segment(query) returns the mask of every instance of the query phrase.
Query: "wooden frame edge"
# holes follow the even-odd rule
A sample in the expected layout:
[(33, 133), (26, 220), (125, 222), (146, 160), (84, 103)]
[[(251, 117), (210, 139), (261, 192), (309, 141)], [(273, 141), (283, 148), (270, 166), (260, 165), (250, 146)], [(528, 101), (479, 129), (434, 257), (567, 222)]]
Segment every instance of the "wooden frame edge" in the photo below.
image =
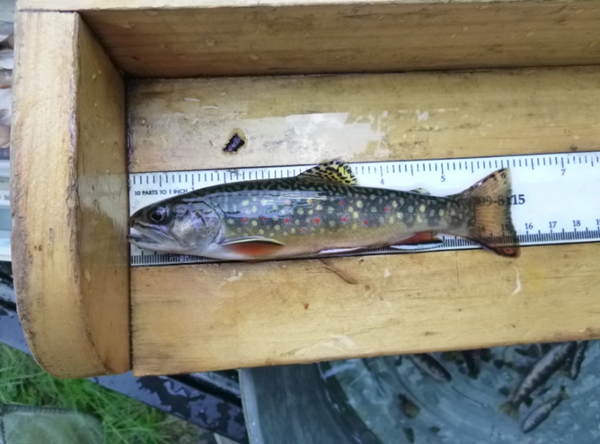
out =
[[(124, 372), (130, 369), (129, 318), (129, 274), (126, 241), (122, 236), (123, 247), (111, 252), (115, 242), (100, 240), (94, 227), (112, 227), (121, 234), (126, 228), (127, 211), (124, 88), (122, 79), (103, 52), (77, 13), (19, 12), (17, 16), (17, 49), (12, 146), (14, 147), (11, 186), (13, 222), (12, 251), (18, 311), (29, 346), (41, 366), (57, 377), (79, 377)], [(108, 101), (116, 97), (103, 91), (95, 95), (97, 86), (114, 80), (116, 75), (121, 80), (121, 88), (115, 84), (116, 94), (122, 96), (122, 135), (111, 141), (113, 171), (106, 170), (106, 177), (93, 169), (92, 161), (103, 167), (107, 166), (93, 157), (94, 150), (101, 141), (93, 127), (110, 113)], [(95, 188), (106, 181), (112, 186), (119, 183), (124, 188), (125, 198), (117, 198), (125, 208), (103, 220), (107, 199), (93, 195)], [(98, 69), (97, 78), (81, 78)], [(101, 267), (109, 269), (115, 276), (112, 281)], [(120, 288), (114, 292), (110, 282), (118, 282)], [(114, 309), (101, 307), (117, 300)], [(83, 46), (88, 53), (79, 53)]]

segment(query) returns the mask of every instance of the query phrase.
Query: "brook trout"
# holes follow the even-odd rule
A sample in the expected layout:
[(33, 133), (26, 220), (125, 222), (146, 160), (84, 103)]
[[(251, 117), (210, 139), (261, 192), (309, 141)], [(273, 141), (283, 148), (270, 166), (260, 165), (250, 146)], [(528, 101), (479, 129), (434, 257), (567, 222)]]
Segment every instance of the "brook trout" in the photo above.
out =
[(434, 233), (441, 232), (467, 238), (502, 256), (517, 257), (519, 253), (509, 205), (511, 190), (509, 169), (501, 169), (482, 179), (464, 192), (444, 197), (431, 196), (422, 190), (402, 191), (358, 186), (356, 179), (348, 165), (337, 160), (319, 165), (291, 178), (246, 181), (213, 186), (178, 195), (142, 208), (130, 217), (129, 225), (140, 234), (130, 234), (129, 241), (142, 248), (165, 252), (200, 256), (225, 260), (257, 260), (330, 254), (363, 249), (426, 243), (432, 240)]

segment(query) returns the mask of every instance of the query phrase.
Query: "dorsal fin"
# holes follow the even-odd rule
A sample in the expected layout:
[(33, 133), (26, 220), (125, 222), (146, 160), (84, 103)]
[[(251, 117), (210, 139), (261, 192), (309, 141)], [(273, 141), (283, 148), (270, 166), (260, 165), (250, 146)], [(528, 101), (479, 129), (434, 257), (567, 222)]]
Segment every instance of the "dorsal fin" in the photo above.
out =
[(316, 181), (348, 185), (357, 185), (357, 180), (352, 171), (349, 165), (338, 159), (331, 161), (322, 163), (301, 173), (297, 177), (300, 179), (307, 179)]
[(430, 195), (432, 194), (428, 191), (422, 188), (416, 188), (412, 190), (409, 192), (425, 195)]

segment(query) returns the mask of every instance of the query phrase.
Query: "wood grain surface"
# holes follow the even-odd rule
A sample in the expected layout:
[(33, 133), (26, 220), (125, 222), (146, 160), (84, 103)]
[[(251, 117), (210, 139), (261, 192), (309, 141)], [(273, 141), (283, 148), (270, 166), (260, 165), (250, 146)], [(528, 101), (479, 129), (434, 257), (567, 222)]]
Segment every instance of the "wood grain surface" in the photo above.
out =
[[(524, 248), (521, 257), (511, 261), (483, 251), (465, 251), (310, 260), (295, 260), (259, 263), (133, 268), (131, 272), (133, 367), (135, 374), (162, 374), (293, 363), (366, 356), (487, 347), (497, 345), (600, 337), (598, 290), (600, 282), (599, 243)], [(150, 81), (130, 83), (131, 170), (148, 171), (317, 162), (325, 157), (344, 156), (353, 161), (478, 156), (599, 149), (600, 143), (600, 67), (456, 73), (425, 73), (386, 75)], [(244, 130), (250, 143), (233, 156), (221, 150), (234, 126)]]
[(127, 233), (127, 194), (124, 81), (77, 14), (21, 12), (17, 16), (18, 44), (14, 96), (11, 180), (11, 207), (13, 214), (12, 253), (19, 314), (30, 347), (39, 363), (49, 372), (60, 377), (80, 377), (127, 371), (130, 367), (129, 332), (129, 279)]
[(600, 63), (600, 4), (599, 0), (561, 1), (500, 1), (450, 2), (434, 0), (400, 1), (322, 1), (316, 2), (291, 0), (260, 2), (250, 0), (202, 1), (181, 0), (174, 2), (152, 0), (128, 2), (95, 0), (69, 1), (24, 0), (19, 4), (22, 9), (80, 10), (119, 68), (132, 76), (145, 77), (183, 77), (225, 75), (364, 72), (501, 67), (584, 65)]
[[(556, 69), (495, 70), (484, 72), (418, 73), (373, 75), (309, 76), (132, 81), (129, 87), (129, 121), (131, 149), (130, 166), (132, 172), (301, 164), (342, 156), (349, 161), (439, 158), (595, 149), (600, 147), (599, 93), (600, 89), (600, 67), (576, 67)], [(249, 142), (235, 155), (223, 153), (222, 149), (234, 131), (243, 132)]]

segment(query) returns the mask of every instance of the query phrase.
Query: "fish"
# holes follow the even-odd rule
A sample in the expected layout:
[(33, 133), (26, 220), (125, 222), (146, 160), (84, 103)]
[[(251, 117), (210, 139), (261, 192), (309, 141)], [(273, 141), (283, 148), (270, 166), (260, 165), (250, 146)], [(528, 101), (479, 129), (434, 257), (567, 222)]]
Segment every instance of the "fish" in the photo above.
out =
[(578, 376), (580, 372), (582, 364), (585, 358), (585, 353), (588, 345), (588, 341), (581, 341), (577, 343), (576, 348), (572, 356), (572, 359), (568, 370), (569, 376), (574, 381)]
[(521, 430), (525, 433), (531, 432), (546, 420), (554, 409), (559, 406), (561, 402), (570, 398), (562, 386), (559, 394), (535, 408), (528, 414), (521, 424)]
[(250, 180), (211, 186), (175, 196), (144, 207), (130, 216), (129, 225), (133, 230), (127, 240), (141, 248), (170, 253), (201, 256), (219, 260), (251, 261), (328, 255), (373, 248), (435, 242), (435, 233), (441, 232), (470, 239), (501, 256), (514, 258), (519, 256), (519, 247), (508, 204), (511, 186), (509, 169), (500, 169), (483, 178), (461, 193), (442, 197), (431, 196), (422, 190), (404, 191), (359, 186), (351, 168), (341, 160), (337, 159), (310, 168), (296, 176), (289, 178)]
[(408, 356), (411, 361), (421, 372), (441, 382), (450, 382), (452, 378), (451, 374), (433, 357), (425, 352), (421, 354), (414, 354)]
[(541, 357), (533, 366), (529, 372), (523, 379), (509, 400), (500, 407), (500, 411), (516, 419), (518, 415), (520, 404), (528, 398), (536, 389), (544, 384), (565, 362), (568, 357), (575, 349), (575, 342), (561, 343), (552, 348)]
[(477, 350), (467, 350), (461, 352), (467, 368), (469, 377), (475, 379), (478, 377), (480, 370), (479, 358), (479, 354)]

